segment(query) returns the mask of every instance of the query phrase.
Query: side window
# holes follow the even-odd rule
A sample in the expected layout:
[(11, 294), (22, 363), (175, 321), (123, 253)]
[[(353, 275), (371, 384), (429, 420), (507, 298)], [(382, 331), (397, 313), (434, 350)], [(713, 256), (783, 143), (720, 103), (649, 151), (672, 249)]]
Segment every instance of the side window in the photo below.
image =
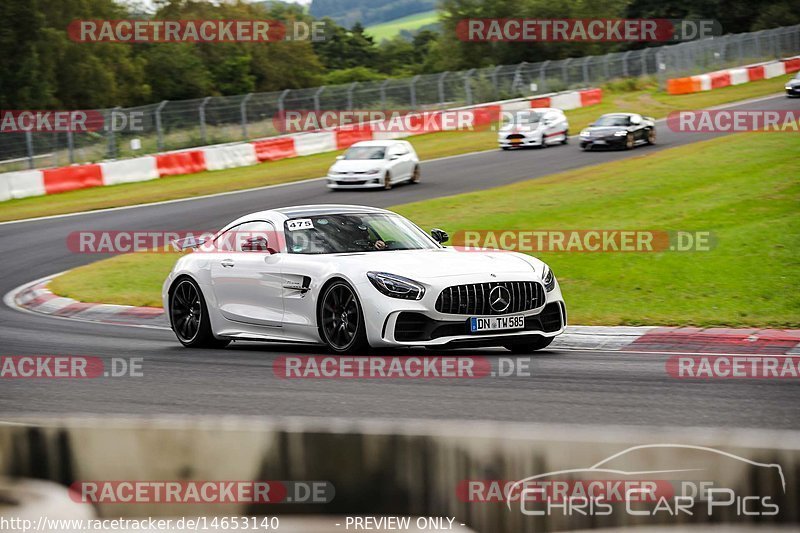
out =
[(397, 144), (392, 146), (391, 149), (391, 153), (401, 156), (406, 154), (408, 153), (408, 149), (402, 144)]
[(269, 249), (279, 250), (279, 246), (277, 234), (272, 224), (265, 221), (249, 221), (238, 225), (228, 230), (219, 236), (215, 241), (215, 247), (220, 251), (247, 252), (265, 252)]

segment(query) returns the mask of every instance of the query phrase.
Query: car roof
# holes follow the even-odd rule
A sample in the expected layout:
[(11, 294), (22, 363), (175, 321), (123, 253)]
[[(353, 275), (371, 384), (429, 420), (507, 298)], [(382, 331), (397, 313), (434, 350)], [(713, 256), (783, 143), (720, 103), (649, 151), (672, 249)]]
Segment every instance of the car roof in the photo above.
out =
[(615, 113), (609, 113), (602, 115), (603, 117), (610, 116), (631, 116), (637, 114), (635, 113), (621, 112), (617, 112)]
[(305, 205), (280, 208), (273, 210), (284, 215), (288, 218), (334, 214), (363, 213), (390, 213), (387, 210), (373, 207), (356, 205), (334, 204), (317, 204), (315, 205)]
[(391, 140), (369, 140), (367, 141), (360, 141), (351, 145), (351, 147), (356, 146), (354, 147), (369, 146), (377, 146), (384, 147), (403, 142), (405, 141)]

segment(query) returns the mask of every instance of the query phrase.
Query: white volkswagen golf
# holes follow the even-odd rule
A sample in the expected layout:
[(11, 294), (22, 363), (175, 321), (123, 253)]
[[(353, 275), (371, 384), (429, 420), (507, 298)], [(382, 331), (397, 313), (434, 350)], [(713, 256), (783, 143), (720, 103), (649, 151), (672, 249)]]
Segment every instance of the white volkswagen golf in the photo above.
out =
[(408, 141), (396, 140), (374, 140), (355, 143), (342, 155), (337, 157), (337, 161), (332, 165), (328, 172), (327, 181), (328, 187), (332, 189), (379, 188), (390, 189), (393, 185), (404, 182), (418, 183), (420, 179), (420, 170), (419, 159), (413, 147)]
[(196, 250), (181, 257), (163, 284), (163, 303), (178, 341), (189, 347), (223, 347), (233, 340), (289, 342), (323, 344), (336, 353), (364, 351), (367, 347), (424, 346), (428, 347), (501, 346), (522, 353), (545, 348), (566, 326), (566, 309), (557, 279), (545, 263), (526, 254), (498, 251), (461, 251), (441, 245), (449, 238), (443, 230), (433, 229), (430, 236), (404, 217), (382, 209), (361, 206), (319, 205), (282, 208), (249, 214), (230, 223), (206, 243), (191, 243)]

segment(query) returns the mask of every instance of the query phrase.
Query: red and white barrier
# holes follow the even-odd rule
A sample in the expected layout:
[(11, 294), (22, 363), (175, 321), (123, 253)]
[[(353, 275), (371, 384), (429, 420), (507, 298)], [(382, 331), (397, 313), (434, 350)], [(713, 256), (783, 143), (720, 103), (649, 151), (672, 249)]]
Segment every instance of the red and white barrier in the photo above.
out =
[(203, 149), (206, 165), (206, 169), (211, 171), (253, 165), (258, 163), (255, 147), (250, 143), (241, 143), (232, 145), (214, 146)]
[(332, 131), (305, 133), (294, 136), (295, 149), (298, 156), (305, 156), (337, 150), (336, 133)]
[(2, 199), (18, 199), (33, 196), (38, 196), (47, 194), (44, 183), (43, 171), (37, 170), (26, 170), (1, 174), (0, 179), (3, 183), (2, 190), (10, 197)]
[(157, 166), (160, 177), (196, 173), (206, 170), (206, 165), (204, 152), (200, 150), (189, 150), (191, 151), (174, 152), (156, 155)]
[(101, 173), (104, 185), (114, 185), (124, 183), (128, 183), (151, 180), (160, 178), (155, 157), (151, 156), (100, 163)]
[(768, 79), (780, 76), (800, 70), (800, 56), (784, 59), (771, 62), (718, 71), (689, 77), (675, 78), (667, 80), (667, 93), (672, 94), (687, 94), (715, 89), (728, 86), (741, 84), (762, 79)]
[[(317, 131), (255, 140), (251, 142), (211, 146), (97, 164), (76, 165), (52, 169), (20, 171), (0, 174), (0, 202), (11, 199), (50, 194), (91, 187), (145, 181), (164, 177), (248, 166), (262, 162), (342, 150), (359, 141), (405, 138), (416, 133), (399, 131), (391, 125), (370, 124), (366, 126), (338, 128), (332, 131)], [(472, 111), (474, 126), (485, 126), (498, 120), (501, 112), (508, 113), (539, 107), (557, 107), (565, 110), (599, 104), (602, 99), (602, 89), (584, 89), (475, 105), (458, 109)], [(434, 127), (423, 129), (417, 133), (430, 133), (438, 130)], [(438, 131), (455, 127), (444, 125), (439, 119)]]

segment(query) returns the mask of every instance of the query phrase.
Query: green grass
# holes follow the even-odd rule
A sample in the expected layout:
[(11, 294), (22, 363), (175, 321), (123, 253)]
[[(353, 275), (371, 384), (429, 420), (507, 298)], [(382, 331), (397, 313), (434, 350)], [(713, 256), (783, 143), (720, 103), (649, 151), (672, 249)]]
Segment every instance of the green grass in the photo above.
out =
[(377, 43), (385, 39), (390, 39), (394, 37), (404, 30), (413, 31), (427, 25), (433, 24), (438, 22), (438, 12), (435, 10), (419, 13), (366, 27), (365, 32), (373, 37)]
[[(0, 221), (4, 221), (161, 201), (296, 181), (324, 175), (338, 152), (301, 157), (240, 168), (169, 177), (151, 181), (79, 190), (53, 195), (11, 200), (0, 203)], [(634, 110), (649, 116), (662, 117), (675, 110), (696, 109), (733, 102), (744, 99), (774, 94), (783, 87), (785, 79), (775, 78), (691, 95), (670, 96), (651, 87), (630, 91), (610, 90), (604, 92), (604, 101), (598, 105), (566, 112), (574, 133), (604, 113), (621, 110)], [(496, 134), (489, 130), (472, 132), (447, 132), (421, 135), (410, 138), (422, 160), (496, 148)]]
[[(559, 279), (569, 308), (571, 324), (590, 324), (800, 327), (800, 293), (796, 290), (800, 272), (800, 224), (796, 214), (800, 199), (800, 183), (796, 178), (796, 155), (800, 149), (800, 137), (793, 133), (735, 135), (653, 153), (641, 148), (641, 156), (624, 161), (607, 163), (499, 188), (394, 207), (426, 229), (442, 227), (452, 234), (462, 229), (626, 229), (711, 231), (717, 244), (708, 252), (621, 253), (544, 253), (536, 255), (551, 264)], [(54, 292), (80, 300), (142, 305), (159, 305), (160, 286), (176, 257), (172, 254), (136, 254), (113, 258), (73, 270), (53, 281)]]

